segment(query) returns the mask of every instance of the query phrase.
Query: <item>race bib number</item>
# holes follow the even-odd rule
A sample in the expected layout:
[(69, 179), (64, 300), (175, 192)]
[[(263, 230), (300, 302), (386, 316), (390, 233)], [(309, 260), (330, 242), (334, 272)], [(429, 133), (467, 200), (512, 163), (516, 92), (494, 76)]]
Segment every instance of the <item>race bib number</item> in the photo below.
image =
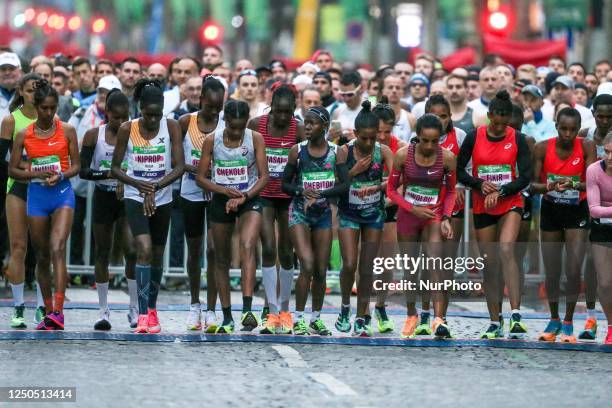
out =
[(405, 200), (415, 206), (432, 206), (437, 204), (440, 190), (437, 188), (425, 187), (413, 185), (407, 185), (404, 196)]
[[(547, 198), (551, 201), (556, 204), (573, 205), (579, 205), (579, 190), (567, 190), (563, 192), (551, 191), (547, 193)], [(580, 176), (569, 176), (557, 175), (549, 173), (547, 176), (547, 182), (550, 183), (560, 180), (567, 179), (569, 178), (572, 182), (580, 182)]]
[[(191, 165), (195, 167), (196, 169), (198, 168), (201, 157), (201, 151), (196, 149), (192, 149), (191, 152)], [(195, 180), (196, 176), (194, 175), (196, 174), (188, 173), (188, 178), (192, 180)]]
[(381, 182), (375, 181), (366, 181), (362, 182), (356, 181), (351, 184), (349, 192), (349, 208), (354, 209), (360, 210), (377, 206), (380, 202), (381, 198), (381, 191), (376, 191), (367, 195), (359, 197), (358, 191), (364, 188), (375, 186), (379, 186)]
[(500, 187), (511, 182), (512, 182), (512, 170), (510, 165), (479, 165), (478, 168), (478, 178), (492, 183), (498, 187)]
[(134, 176), (149, 179), (157, 179), (162, 177), (166, 174), (165, 151), (165, 146), (135, 146), (133, 150), (134, 161), (133, 172)]
[(288, 156), (291, 149), (281, 148), (265, 148), (266, 152), (268, 165), (269, 174), (271, 179), (278, 179), (282, 178), (283, 172), (288, 161)]
[[(59, 156), (55, 155), (37, 158), (33, 158), (31, 162), (31, 171), (36, 172), (40, 171), (45, 172), (52, 172), (57, 174), (61, 173), (61, 165)], [(32, 179), (32, 182), (36, 182), (41, 183), (45, 180), (41, 179)]]
[[(333, 171), (320, 171), (316, 172), (304, 172), (302, 175), (302, 186), (304, 189), (325, 190), (334, 187), (335, 183), (335, 175)], [(318, 204), (323, 204), (328, 200), (325, 198), (320, 198), (315, 202)]]
[(248, 174), (247, 167), (248, 163), (246, 158), (242, 158), (235, 160), (214, 160), (214, 182), (228, 188), (233, 188), (242, 191), (246, 190), (248, 187)]

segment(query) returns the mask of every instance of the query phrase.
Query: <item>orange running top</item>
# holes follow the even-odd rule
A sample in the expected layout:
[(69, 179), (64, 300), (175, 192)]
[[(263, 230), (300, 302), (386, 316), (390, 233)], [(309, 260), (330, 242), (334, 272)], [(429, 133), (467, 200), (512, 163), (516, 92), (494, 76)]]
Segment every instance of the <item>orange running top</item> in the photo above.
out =
[(31, 170), (42, 171), (53, 171), (57, 173), (66, 171), (69, 167), (70, 163), (69, 152), (69, 142), (65, 137), (62, 122), (58, 120), (55, 120), (56, 129), (53, 135), (47, 138), (40, 138), (36, 136), (34, 131), (35, 123), (33, 123), (26, 128), (24, 142), (24, 148), (28, 158), (32, 162), (31, 166)]

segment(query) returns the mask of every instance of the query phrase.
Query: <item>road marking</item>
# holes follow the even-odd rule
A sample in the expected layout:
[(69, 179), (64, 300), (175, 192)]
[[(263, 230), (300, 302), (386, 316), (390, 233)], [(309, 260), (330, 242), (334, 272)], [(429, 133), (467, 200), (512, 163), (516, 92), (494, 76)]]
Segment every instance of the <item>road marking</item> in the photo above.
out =
[(307, 367), (307, 363), (302, 359), (298, 351), (291, 347), (286, 345), (275, 345), (271, 347), (282, 357), (289, 367), (294, 368), (302, 368)]
[(339, 396), (357, 396), (357, 394), (351, 387), (327, 373), (320, 372), (318, 373), (308, 373), (308, 376), (314, 380), (326, 386), (334, 395)]

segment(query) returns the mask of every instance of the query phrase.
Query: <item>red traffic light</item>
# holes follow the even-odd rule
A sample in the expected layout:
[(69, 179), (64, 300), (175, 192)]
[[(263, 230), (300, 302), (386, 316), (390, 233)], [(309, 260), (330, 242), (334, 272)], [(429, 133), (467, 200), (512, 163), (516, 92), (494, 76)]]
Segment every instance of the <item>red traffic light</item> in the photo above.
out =
[(486, 32), (503, 36), (508, 36), (513, 29), (515, 21), (515, 15), (511, 8), (504, 5), (502, 5), (499, 9), (485, 13), (484, 26), (486, 28)]
[(74, 31), (78, 30), (81, 26), (82, 22), (81, 17), (77, 15), (74, 15), (68, 19), (68, 28), (70, 31)]
[(200, 35), (201, 41), (205, 44), (217, 44), (221, 42), (223, 34), (223, 27), (216, 23), (211, 21), (210, 21), (203, 24), (200, 29)]
[(94, 19), (92, 23), (92, 32), (96, 34), (99, 34), (105, 31), (107, 27), (107, 23), (105, 19), (101, 17)]

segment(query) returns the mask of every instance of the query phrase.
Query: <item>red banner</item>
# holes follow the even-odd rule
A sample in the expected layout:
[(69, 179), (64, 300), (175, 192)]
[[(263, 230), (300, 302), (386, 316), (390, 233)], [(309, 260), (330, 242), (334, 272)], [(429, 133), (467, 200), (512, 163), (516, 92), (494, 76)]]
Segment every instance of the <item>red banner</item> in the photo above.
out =
[(554, 40), (520, 41), (497, 37), (489, 35), (485, 35), (483, 39), (484, 49), (484, 53), (494, 53), (498, 54), (508, 63), (517, 66), (524, 64), (532, 64), (536, 66), (546, 66), (550, 57), (554, 55), (559, 55), (565, 59), (567, 48), (565, 39)]

